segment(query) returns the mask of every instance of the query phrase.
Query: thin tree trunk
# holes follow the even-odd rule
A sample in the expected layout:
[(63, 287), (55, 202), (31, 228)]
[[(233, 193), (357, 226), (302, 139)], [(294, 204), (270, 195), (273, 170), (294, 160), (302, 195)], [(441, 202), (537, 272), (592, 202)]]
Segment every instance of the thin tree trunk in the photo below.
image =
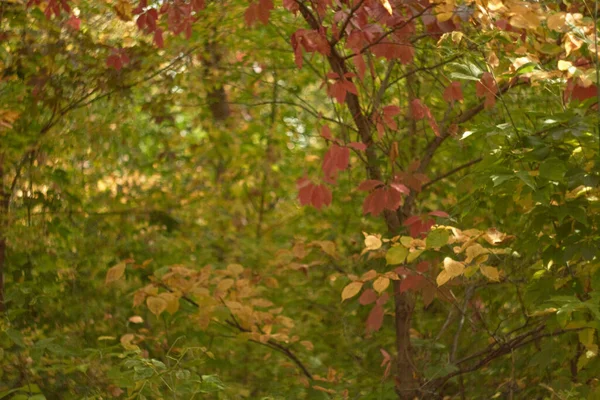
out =
[(400, 293), (400, 281), (394, 281), (395, 319), (396, 339), (397, 361), (396, 386), (396, 390), (400, 399), (410, 399), (419, 398), (418, 394), (420, 385), (412, 359), (412, 351), (410, 335), (411, 323), (414, 306), (414, 299), (408, 292)]
[(8, 217), (8, 208), (9, 194), (6, 193), (4, 183), (4, 155), (0, 153), (0, 313), (2, 313), (6, 310), (5, 301), (5, 289), (4, 276), (6, 261), (6, 228)]

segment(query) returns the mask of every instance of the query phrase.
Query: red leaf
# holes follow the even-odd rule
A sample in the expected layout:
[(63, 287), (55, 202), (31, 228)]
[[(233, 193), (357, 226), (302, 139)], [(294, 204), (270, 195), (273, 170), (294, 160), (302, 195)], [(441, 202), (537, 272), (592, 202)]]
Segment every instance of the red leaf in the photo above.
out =
[(386, 363), (390, 363), (391, 361), (391, 356), (386, 350), (382, 349), (380, 349), (380, 351), (383, 357), (383, 360), (380, 366), (384, 366)]
[(203, 0), (191, 0), (191, 5), (193, 10), (197, 12), (205, 8), (205, 1)]
[(579, 80), (576, 81), (572, 78), (568, 78), (566, 88), (564, 92), (564, 101), (567, 102), (573, 100), (583, 101), (597, 96), (597, 86), (593, 84), (587, 87), (580, 84)]
[(259, 18), (259, 9), (258, 11), (259, 6), (258, 2), (252, 2), (248, 7), (246, 10), (244, 15), (246, 24), (247, 26), (252, 27), (256, 22)]
[(435, 211), (429, 212), (429, 215), (434, 216), (445, 218), (449, 218), (451, 216), (445, 212), (441, 211), (437, 210), (439, 211)]
[(353, 57), (353, 58), (356, 68), (358, 76), (361, 81), (365, 78), (364, 77), (366, 70), (366, 64), (362, 55), (360, 54), (359, 54)]
[(390, 296), (389, 296), (388, 292), (384, 292), (379, 298), (376, 303), (378, 306), (382, 306), (386, 304), (389, 299)]
[(259, 19), (261, 23), (265, 25), (268, 24), (269, 19), (271, 10), (273, 10), (274, 7), (273, 0), (259, 0)]
[(326, 186), (322, 184), (321, 186), (321, 190), (323, 193), (324, 200), (324, 204), (327, 206), (331, 205), (332, 199), (332, 194), (330, 190)]
[(373, 289), (367, 289), (365, 290), (364, 290), (359, 299), (359, 303), (362, 305), (367, 305), (372, 303), (376, 301), (377, 299), (377, 295)]
[(356, 86), (350, 81), (347, 80), (343, 80), (341, 81), (344, 88), (347, 92), (354, 93), (352, 94), (358, 95), (358, 92)]
[(122, 64), (120, 56), (117, 54), (112, 54), (106, 58), (106, 65), (113, 68), (118, 71), (122, 69)]
[(423, 261), (418, 264), (417, 265), (417, 271), (422, 272), (422, 273), (427, 271), (430, 267), (430, 262), (426, 261)]
[(409, 64), (413, 61), (414, 55), (414, 50), (413, 46), (409, 43), (405, 42), (399, 42), (381, 41), (383, 42), (374, 45), (370, 48), (371, 52), (378, 57), (384, 57), (390, 60), (395, 59), (399, 59), (401, 63), (405, 65)]
[(395, 211), (396, 210), (400, 207), (402, 203), (402, 199), (401, 192), (397, 191), (396, 189), (390, 188), (387, 191), (387, 199), (385, 208), (389, 210)]
[(330, 55), (331, 49), (328, 41), (323, 31), (300, 29), (293, 34), (292, 33), (291, 41), (292, 47), (294, 51), (296, 64), (301, 68), (303, 63), (302, 56), (302, 48), (307, 52), (311, 53), (314, 52), (318, 52), (324, 55)]
[(326, 125), (324, 125), (321, 129), (321, 137), (323, 137), (325, 139), (332, 141), (333, 139), (330, 128)]
[(295, 14), (299, 9), (299, 5), (297, 1), (295, 0), (283, 0), (283, 6), (288, 10)]
[(366, 324), (366, 328), (367, 332), (371, 332), (378, 331), (381, 327), (383, 323), (384, 311), (383, 307), (379, 305), (375, 305), (372, 309), (368, 316)]
[(350, 152), (349, 148), (336, 146), (337, 148), (336, 166), (338, 170), (342, 171), (347, 169), (349, 165), (349, 160)]
[(342, 81), (338, 81), (328, 86), (328, 95), (331, 97), (336, 99), (339, 104), (343, 104), (345, 101), (347, 90), (344, 86)]
[(254, 1), (250, 4), (245, 13), (245, 21), (248, 26), (252, 26), (259, 22), (265, 25), (267, 24), (270, 16), (270, 13), (273, 8), (273, 0), (257, 0), (259, 1)]
[(162, 31), (160, 28), (157, 28), (154, 33), (154, 41), (157, 47), (159, 48), (163, 48), (164, 46), (163, 32)]
[(315, 186), (308, 178), (304, 177), (297, 180), (298, 196), (301, 205), (305, 206), (311, 204), (312, 195), (313, 189), (314, 191)]
[(429, 219), (425, 221), (423, 220), (422, 216), (412, 216), (404, 221), (404, 225), (409, 227), (410, 235), (415, 238), (419, 237), (429, 231), (429, 230), (435, 223), (434, 219)]
[(384, 122), (390, 129), (395, 130), (397, 129), (397, 125), (395, 120), (394, 117), (401, 112), (400, 108), (399, 107), (394, 105), (389, 105), (391, 106), (386, 106), (382, 108)]
[(67, 22), (66, 23), (68, 26), (75, 30), (79, 30), (80, 28), (81, 20), (74, 15), (71, 15), (71, 16)]
[(493, 108), (496, 102), (496, 100), (495, 95), (491, 94), (492, 93), (487, 93), (485, 96), (484, 108), (487, 109)]
[(427, 119), (430, 126), (436, 136), (440, 137), (441, 135), (438, 124), (437, 123), (432, 115), (428, 107), (426, 111), (427, 115)]
[(450, 103), (454, 103), (454, 101), (463, 101), (463, 95), (460, 82), (455, 81), (450, 84), (445, 90), (443, 96), (444, 100), (445, 100)]
[(376, 189), (371, 193), (366, 198), (363, 204), (363, 213), (366, 214), (370, 212), (373, 216), (377, 216), (385, 209), (387, 201), (387, 190), (381, 187)]
[(407, 277), (401, 281), (399, 289), (400, 293), (402, 293), (406, 291), (411, 290), (415, 291), (420, 289), (423, 285), (426, 280), (423, 276), (419, 275), (412, 275)]
[(426, 109), (427, 107), (418, 99), (414, 99), (411, 103), (411, 112), (412, 116), (415, 120), (419, 120), (423, 119), (426, 115)]
[(358, 190), (365, 191), (370, 191), (379, 186), (383, 186), (383, 182), (382, 182), (378, 180), (366, 180), (360, 183), (358, 187)]
[(401, 111), (400, 107), (399, 107), (395, 105), (390, 105), (383, 107), (383, 109), (382, 110), (385, 117), (393, 117), (399, 114)]
[(404, 185), (399, 183), (394, 182), (390, 184), (390, 187), (397, 191), (406, 195), (408, 195), (410, 194), (410, 190)]
[(331, 192), (323, 183), (314, 187), (311, 198), (311, 203), (316, 209), (320, 210), (324, 206), (330, 205), (332, 200), (332, 196)]
[(421, 217), (419, 216), (413, 216), (408, 218), (404, 221), (404, 225), (406, 226), (409, 226), (421, 221)]
[(328, 151), (325, 155), (323, 160), (322, 169), (326, 177), (330, 178), (334, 178), (337, 174), (338, 170), (342, 171), (348, 168), (349, 164), (349, 156), (350, 150), (346, 147), (341, 147), (336, 144), (332, 144)]
[(326, 199), (324, 191), (323, 193), (323, 188), (326, 189), (323, 185), (317, 185), (319, 186), (315, 186), (314, 190), (312, 192), (311, 200), (311, 204), (319, 211), (322, 207), (326, 205)]
[(496, 84), (495, 80), (492, 74), (488, 72), (484, 72), (480, 80), (476, 84), (476, 93), (479, 98), (485, 96), (485, 100), (484, 105), (486, 109), (492, 108), (496, 103), (495, 96), (498, 92), (498, 88)]
[(350, 147), (358, 151), (364, 151), (367, 149), (367, 145), (363, 143), (357, 142), (351, 142), (347, 145)]

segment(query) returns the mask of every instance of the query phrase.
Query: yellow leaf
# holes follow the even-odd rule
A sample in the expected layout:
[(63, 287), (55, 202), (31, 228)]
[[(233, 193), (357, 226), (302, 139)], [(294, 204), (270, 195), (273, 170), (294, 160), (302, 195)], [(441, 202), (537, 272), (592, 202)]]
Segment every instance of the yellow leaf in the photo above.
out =
[(275, 278), (271, 277), (267, 277), (264, 281), (265, 285), (270, 288), (278, 288), (279, 286), (278, 282)]
[(564, 36), (564, 42), (563, 40), (565, 51), (566, 49), (566, 56), (569, 56), (572, 52), (577, 50), (582, 47), (582, 46), (584, 42), (573, 34), (571, 31)]
[(138, 346), (132, 343), (135, 338), (135, 334), (125, 334), (120, 338), (120, 342), (123, 347), (127, 350), (131, 350), (138, 349)]
[(321, 386), (315, 385), (314, 385), (311, 387), (315, 390), (328, 393), (331, 394), (335, 394), (336, 392), (336, 391), (332, 389), (328, 389)]
[(118, 0), (117, 4), (114, 7), (115, 11), (120, 19), (127, 22), (132, 20), (132, 6), (129, 0)]
[(540, 17), (532, 10), (526, 7), (517, 6), (511, 8), (511, 12), (515, 14), (510, 18), (510, 23), (513, 27), (518, 28), (529, 29), (534, 30), (540, 26)]
[(568, 30), (568, 27), (565, 20), (566, 14), (565, 12), (559, 12), (552, 15), (547, 18), (547, 25), (549, 29), (561, 32), (564, 32)]
[(165, 311), (167, 307), (167, 303), (164, 299), (159, 297), (151, 296), (146, 299), (146, 303), (148, 308), (154, 315), (158, 316), (163, 312)]
[(127, 265), (123, 262), (121, 262), (116, 265), (110, 268), (107, 272), (106, 277), (105, 284), (108, 284), (115, 281), (120, 279), (124, 274), (125, 269)]
[(335, 243), (331, 241), (316, 241), (314, 243), (321, 247), (322, 250), (328, 255), (334, 258), (336, 258), (337, 257), (336, 252)]
[(489, 251), (479, 244), (476, 243), (466, 248), (466, 254), (467, 258), (465, 259), (465, 263), (470, 263), (475, 259), (481, 255), (486, 254), (489, 252)]
[(572, 67), (572, 63), (569, 61), (563, 60), (559, 60), (557, 65), (559, 70), (561, 71), (565, 71)]
[(558, 310), (555, 308), (547, 308), (545, 309), (536, 311), (530, 314), (528, 314), (528, 317), (538, 317), (556, 313)]
[(396, 272), (392, 271), (387, 271), (389, 272), (384, 273), (384, 276), (392, 280), (399, 280), (401, 279)]
[(490, 280), (498, 282), (500, 279), (499, 275), (499, 271), (495, 267), (485, 266), (480, 266), (480, 269), (483, 275)]
[(451, 19), (454, 13), (455, 7), (455, 0), (444, 0), (437, 3), (438, 4), (435, 8), (436, 13), (436, 17), (438, 21), (443, 22)]
[(269, 307), (273, 306), (273, 304), (271, 301), (261, 298), (256, 298), (251, 301), (251, 304), (256, 307), (266, 308)]
[(388, 288), (390, 283), (390, 279), (382, 276), (378, 278), (373, 282), (373, 289), (379, 293), (383, 292)]
[(504, 5), (501, 0), (489, 0), (487, 3), (487, 9), (491, 11), (497, 11), (503, 8), (505, 6)]
[(455, 277), (461, 275), (464, 271), (465, 267), (463, 263), (454, 260), (448, 257), (446, 257), (443, 262), (444, 270), (445, 270), (452, 276), (450, 277)]
[(450, 280), (451, 277), (450, 276), (445, 270), (442, 270), (436, 279), (436, 282), (438, 286), (441, 286)]
[(489, 228), (483, 236), (483, 240), (484, 238), (488, 243), (492, 245), (496, 245), (504, 243), (514, 239), (514, 236), (511, 236), (504, 233), (500, 232), (493, 228)]
[(140, 316), (136, 316), (138, 315), (134, 316), (133, 316), (128, 319), (129, 321), (129, 322), (137, 324), (142, 323), (143, 323), (143, 318)]
[(242, 265), (238, 264), (231, 264), (227, 266), (227, 270), (231, 275), (236, 276), (240, 275), (244, 270), (244, 268)]
[(438, 286), (440, 286), (444, 284), (448, 281), (453, 278), (461, 275), (464, 273), (465, 267), (463, 263), (453, 260), (447, 256), (443, 262), (444, 270), (440, 273), (436, 279)]
[(164, 292), (159, 295), (159, 297), (166, 301), (166, 311), (170, 313), (171, 315), (173, 314), (178, 310), (179, 306), (179, 297), (173, 293), (165, 292)]
[(313, 346), (312, 342), (308, 341), (304, 340), (306, 341), (300, 341), (300, 345), (301, 343), (307, 350), (312, 351), (314, 348), (314, 344)]
[(295, 325), (294, 321), (290, 318), (282, 315), (280, 315), (275, 318), (275, 321), (283, 326), (290, 329), (294, 327)]
[(364, 282), (364, 281), (368, 281), (372, 280), (377, 277), (377, 273), (374, 269), (368, 271), (361, 276), (360, 280)]
[(377, 237), (373, 235), (367, 235), (364, 241), (366, 249), (371, 250), (375, 250), (379, 249), (382, 245), (382, 241)]
[(381, 0), (381, 2), (383, 6), (388, 12), (391, 16), (393, 13), (393, 11), (391, 6), (389, 0)]
[(364, 283), (357, 281), (354, 282), (352, 282), (345, 287), (342, 292), (342, 301), (354, 297), (355, 295), (359, 293)]
[(307, 252), (305, 248), (304, 243), (300, 242), (296, 243), (292, 250), (293, 253), (295, 257), (299, 259), (303, 259), (307, 254)]
[(227, 291), (228, 289), (232, 287), (234, 282), (233, 279), (222, 279), (217, 285), (217, 290), (223, 292)]

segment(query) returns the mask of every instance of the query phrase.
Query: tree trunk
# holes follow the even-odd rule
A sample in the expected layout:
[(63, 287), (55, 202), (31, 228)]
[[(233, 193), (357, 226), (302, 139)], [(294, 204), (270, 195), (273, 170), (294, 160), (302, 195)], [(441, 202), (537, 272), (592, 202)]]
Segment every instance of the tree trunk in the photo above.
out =
[(6, 192), (4, 184), (4, 155), (0, 153), (0, 313), (2, 313), (6, 310), (5, 301), (5, 291), (4, 276), (6, 261), (6, 229), (8, 218), (8, 212), (9, 194)]
[(414, 309), (414, 299), (408, 292), (400, 293), (400, 285), (401, 281), (394, 281), (395, 319), (396, 339), (397, 361), (396, 386), (396, 390), (400, 399), (410, 399), (419, 398), (418, 394), (420, 385), (412, 359), (412, 350), (410, 336), (412, 314)]

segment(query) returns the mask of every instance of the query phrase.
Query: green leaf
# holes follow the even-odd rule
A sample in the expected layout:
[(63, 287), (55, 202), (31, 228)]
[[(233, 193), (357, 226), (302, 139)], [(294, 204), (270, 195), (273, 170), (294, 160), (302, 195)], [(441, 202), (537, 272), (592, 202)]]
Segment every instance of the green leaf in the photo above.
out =
[(540, 177), (545, 178), (549, 180), (558, 181), (562, 180), (567, 170), (567, 169), (563, 161), (554, 157), (550, 157), (552, 158), (547, 159), (540, 165), (539, 170)]
[(8, 329), (7, 331), (6, 329), (6, 334), (13, 342), (14, 343), (21, 347), (25, 348), (26, 346), (24, 342), (23, 341), (23, 337), (20, 331), (19, 331), (12, 329)]
[(513, 179), (514, 176), (513, 175), (503, 174), (501, 175), (492, 175), (491, 178), (495, 187), (500, 185), (505, 182), (511, 179)]
[(535, 182), (532, 176), (530, 175), (528, 171), (521, 170), (516, 173), (517, 177), (520, 179), (531, 188), (535, 190), (536, 188)]
[(407, 262), (410, 263), (411, 263), (419, 257), (424, 251), (423, 249), (419, 250), (416, 250), (412, 252), (409, 253), (407, 257)]
[(516, 75), (519, 75), (532, 72), (533, 71), (534, 71), (537, 64), (533, 62), (528, 62), (530, 63), (527, 63), (518, 68), (516, 72)]
[(450, 236), (448, 230), (444, 229), (435, 229), (428, 233), (426, 241), (426, 248), (428, 249), (441, 247), (447, 244)]
[(386, 261), (387, 265), (395, 265), (404, 263), (405, 260), (408, 254), (408, 249), (402, 245), (398, 245), (390, 248), (386, 254)]

